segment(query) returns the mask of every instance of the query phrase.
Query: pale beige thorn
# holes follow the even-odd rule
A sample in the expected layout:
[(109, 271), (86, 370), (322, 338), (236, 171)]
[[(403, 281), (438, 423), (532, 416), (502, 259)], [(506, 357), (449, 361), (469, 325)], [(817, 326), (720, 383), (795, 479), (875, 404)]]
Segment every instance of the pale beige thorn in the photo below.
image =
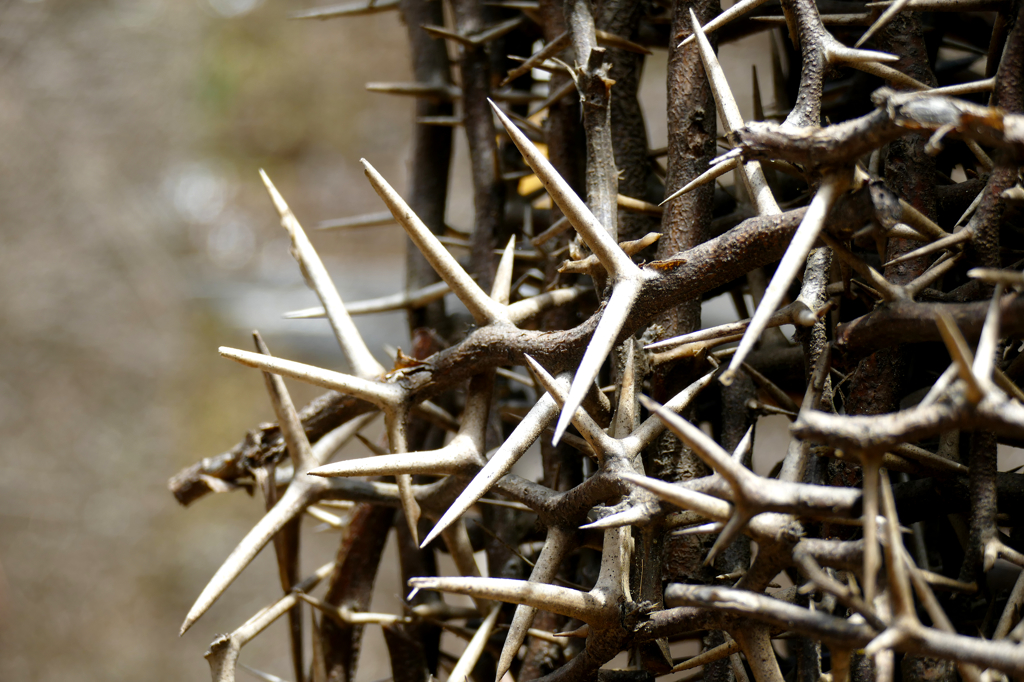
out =
[(590, 388), (594, 384), (601, 367), (611, 351), (635, 301), (639, 296), (643, 282), (640, 278), (618, 279), (613, 286), (612, 294), (604, 310), (577, 370), (555, 429), (553, 444), (557, 444), (576, 412)]
[(891, 260), (884, 264), (885, 267), (898, 264), (916, 258), (947, 249), (971, 239), (973, 235), (973, 230), (966, 228), (958, 232), (951, 234), (944, 238), (932, 242)]
[(901, 297), (900, 290), (883, 277), (880, 273), (869, 265), (839, 242), (823, 231), (819, 236), (822, 242), (828, 246), (836, 257), (848, 264), (851, 268), (870, 282), (873, 287), (880, 292), (887, 301), (895, 300)]
[[(726, 24), (755, 9), (767, 0), (741, 0), (723, 12), (703, 26), (702, 30), (705, 34), (714, 32)], [(678, 44), (677, 48), (683, 47), (695, 39), (695, 35), (691, 35)]]
[(516, 239), (514, 234), (510, 239), (502, 255), (495, 273), (494, 281), (491, 292), (491, 298), (496, 302), (503, 305), (508, 305), (511, 294)]
[(722, 644), (680, 663), (672, 668), (671, 673), (680, 672), (720, 660), (740, 651), (740, 645), (734, 640), (730, 639), (729, 641)]
[(848, 177), (835, 175), (825, 179), (809, 205), (806, 212), (776, 270), (726, 371), (720, 378), (723, 384), (729, 385), (739, 367), (751, 350), (766, 327), (768, 321), (788, 291), (789, 285), (798, 272), (805, 264), (808, 253), (823, 231), (824, 224), (833, 204), (848, 185)]
[(549, 94), (548, 98), (539, 104), (536, 110), (530, 112), (528, 116), (532, 117), (548, 108), (563, 99), (571, 93), (576, 92), (576, 86), (573, 80), (569, 79), (553, 93)]
[(512, 324), (518, 325), (527, 320), (548, 309), (568, 304), (578, 300), (580, 296), (586, 293), (586, 289), (578, 286), (558, 289), (540, 294), (521, 300), (509, 305), (507, 310), (509, 319)]
[(974, 279), (978, 279), (989, 284), (1000, 284), (1006, 287), (1020, 287), (1024, 286), (1024, 272), (1009, 270), (977, 267), (972, 269), (967, 272), (968, 276)]
[(507, 316), (504, 307), (491, 299), (468, 274), (401, 197), (365, 159), (361, 159), (365, 173), (374, 189), (406, 231), (410, 238), (435, 270), (465, 305), (479, 324), (507, 322)]
[(693, 510), (706, 517), (719, 521), (728, 519), (732, 513), (732, 504), (713, 496), (659, 480), (635, 474), (621, 473), (620, 477), (654, 494), (660, 498), (680, 508)]
[(238, 665), (259, 679), (265, 682), (289, 682), (283, 678), (251, 667), (241, 663), (238, 664)]
[(310, 486), (309, 482), (294, 481), (279, 500), (244, 537), (214, 574), (189, 611), (178, 634), (183, 635), (215, 602), (281, 528), (298, 515), (302, 513), (306, 506), (314, 502), (318, 494), (316, 489)]
[(562, 216), (546, 230), (532, 239), (531, 244), (538, 248), (554, 237), (569, 229), (571, 225), (567, 217)]
[(472, 671), (482, 654), (500, 613), (500, 608), (492, 608), (491, 612), (478, 628), (455, 666), (448, 677), (449, 682), (467, 682)]
[(447, 475), (464, 471), (473, 451), (468, 445), (465, 439), (453, 442), (441, 449), (408, 453), (389, 454), (332, 463), (321, 466), (309, 471), (310, 475), (324, 477), (379, 476), (404, 474), (421, 475)]
[(637, 402), (635, 397), (637, 377), (636, 367), (635, 348), (631, 339), (624, 344), (626, 356), (623, 365), (623, 370), (620, 381), (619, 399), (616, 406), (612, 436), (621, 439), (631, 433), (638, 427)]
[[(347, 305), (347, 310), (351, 316), (420, 308), (442, 298), (451, 291), (450, 287), (447, 282), (441, 281), (426, 286), (411, 292), (403, 292), (371, 299), (353, 302)], [(284, 313), (283, 318), (288, 319), (307, 319), (323, 317), (325, 312), (323, 307), (313, 307)]]
[[(531, 627), (532, 628), (527, 629), (526, 634), (532, 637), (561, 646), (568, 646), (571, 641), (569, 637), (565, 637), (548, 631), (536, 629)], [(503, 675), (497, 679), (499, 680), (505, 676)], [(521, 607), (525, 608), (529, 607)]]
[(323, 613), (341, 623), (356, 625), (374, 624), (385, 625), (392, 625), (404, 622), (408, 622), (408, 618), (392, 614), (354, 611), (344, 606), (337, 606), (303, 592), (296, 592), (297, 597)]
[(609, 233), (606, 227), (600, 223), (587, 206), (558, 173), (547, 159), (492, 101), (491, 106), (509, 136), (520, 151), (528, 164), (534, 171), (555, 203), (612, 276), (618, 278), (640, 275), (640, 270), (622, 250)]
[(320, 299), (339, 344), (353, 368), (356, 375), (364, 379), (382, 374), (384, 370), (370, 352), (348, 313), (340, 296), (322, 262), (295, 216), (266, 173), (261, 168), (260, 175), (280, 216), (281, 224), (288, 233), (292, 243), (292, 254), (298, 262), (307, 282)]
[(958, 368), (956, 363), (954, 362), (941, 374), (932, 387), (921, 400), (918, 405), (920, 407), (926, 407), (934, 403), (953, 382), (958, 374)]
[(719, 553), (725, 549), (733, 542), (750, 520), (750, 516), (746, 514), (740, 514), (738, 507), (720, 531), (717, 538), (705, 557), (703, 564), (705, 566), (710, 566)]
[(395, 223), (393, 215), (388, 211), (371, 213), (359, 215), (346, 218), (322, 221), (316, 227), (317, 230), (332, 230), (349, 229), (387, 225)]
[(995, 85), (995, 76), (989, 78), (960, 84), (934, 88), (928, 91), (930, 95), (940, 95), (953, 97), (980, 92), (992, 91)]
[(464, 119), (460, 116), (416, 116), (415, 123), (422, 125), (427, 125), (441, 127), (449, 127), (454, 128), (464, 125)]
[(854, 45), (857, 49), (866, 42), (879, 30), (887, 25), (909, 4), (910, 0), (895, 0), (879, 17), (868, 29)]
[(462, 97), (461, 88), (453, 85), (427, 83), (377, 82), (371, 82), (365, 84), (365, 89), (370, 92), (385, 94), (420, 97), (437, 98), (447, 100), (454, 100)]
[[(655, 415), (651, 415), (632, 433), (621, 441), (624, 449), (630, 456), (634, 456), (650, 445), (666, 428), (664, 422)], [(670, 410), (677, 413), (687, 408), (702, 390), (710, 384), (714, 377), (714, 370), (696, 380), (674, 396), (663, 405), (664, 409)]]
[(617, 206), (626, 210), (647, 215), (656, 216), (661, 216), (664, 211), (660, 206), (638, 199), (626, 196), (627, 195), (617, 194)]
[(507, 75), (498, 86), (503, 87), (512, 81), (524, 75), (537, 65), (550, 57), (555, 55), (570, 44), (570, 37), (568, 32), (565, 32), (554, 39), (550, 41), (540, 50), (529, 57), (519, 66), (509, 71)]
[(608, 32), (600, 29), (595, 29), (594, 34), (599, 45), (620, 49), (638, 54), (646, 55), (650, 55), (653, 53), (644, 46), (617, 35)]
[(965, 138), (964, 142), (968, 148), (976, 158), (986, 172), (991, 172), (994, 168), (994, 162), (982, 148), (978, 142), (972, 139)]
[(584, 624), (574, 630), (555, 633), (556, 637), (585, 639), (589, 637), (591, 629), (588, 624)]
[(607, 530), (626, 526), (639, 525), (643, 525), (652, 518), (652, 511), (641, 505), (636, 505), (625, 510), (611, 514), (595, 521), (580, 526), (580, 530)]
[(902, 212), (901, 219), (915, 229), (921, 234), (931, 239), (935, 240), (945, 238), (951, 235), (943, 229), (937, 224), (903, 199), (899, 199), (900, 206)]
[(876, 61), (850, 61), (846, 63), (853, 68), (878, 77), (902, 87), (917, 91), (925, 91), (931, 89), (927, 85), (891, 67), (881, 64)]
[[(409, 530), (414, 542), (418, 542), (418, 525), (421, 514), (421, 508), (414, 494), (412, 477), (408, 474), (399, 474), (395, 476), (399, 497)], [(404, 410), (393, 410), (385, 415), (385, 422), (388, 435), (388, 443), (391, 454), (404, 454), (407, 450), (407, 445), (405, 428), (406, 414)]]
[(967, 387), (967, 400), (973, 404), (979, 403), (984, 394), (982, 388), (972, 371), (974, 360), (973, 355), (966, 341), (950, 315), (946, 311), (940, 312), (936, 321), (939, 331), (955, 365), (960, 379), (964, 381)]
[(591, 594), (568, 588), (519, 580), (496, 578), (455, 577), (451, 578), (419, 577), (408, 580), (410, 586), (419, 589), (427, 589), (470, 596), (488, 600), (527, 605), (561, 615), (585, 621), (598, 620), (608, 607), (599, 598)]
[[(296, 474), (303, 472), (317, 465), (312, 449), (299, 416), (282, 377), (269, 372), (263, 372), (264, 377), (278, 423)], [(253, 334), (257, 349), (262, 355), (270, 356), (269, 349), (258, 332), (254, 330)]]
[(305, 513), (334, 529), (341, 529), (345, 528), (347, 524), (342, 517), (325, 511), (315, 506), (310, 506), (306, 508)]
[(942, 277), (960, 262), (965, 255), (962, 253), (953, 254), (951, 253), (945, 253), (929, 266), (927, 270), (904, 287), (906, 291), (912, 298), (916, 296), (927, 287)]
[(558, 408), (554, 398), (547, 394), (541, 398), (493, 455), (481, 471), (475, 476), (441, 517), (421, 544), (421, 548), (428, 544), (486, 494), (501, 477), (508, 473), (518, 460), (541, 434), (558, 412)]
[[(749, 324), (750, 320), (746, 319), (700, 330), (645, 345), (644, 350), (659, 350), (663, 348), (726, 337), (743, 332)], [(775, 327), (787, 324), (797, 324), (796, 317), (800, 310), (806, 310), (806, 305), (793, 303), (778, 310), (768, 320), (766, 327)]]
[[(263, 631), (284, 614), (289, 612), (299, 601), (294, 591), (259, 611), (229, 635), (222, 635), (215, 640), (205, 656), (210, 664), (216, 682), (226, 682), (234, 679), (234, 668), (241, 648)], [(303, 591), (312, 589), (333, 571), (335, 563), (327, 563), (292, 589)]]
[[(730, 133), (744, 126), (744, 122), (724, 72), (691, 7), (690, 12), (691, 26), (697, 41), (701, 57), (726, 133)], [(759, 163), (754, 160), (741, 164), (742, 175), (748, 194), (755, 201), (759, 215), (777, 215), (781, 212), (771, 192)]]
[(712, 165), (706, 171), (683, 187), (677, 190), (663, 200), (658, 206), (663, 206), (670, 201), (698, 187), (713, 181), (738, 167), (741, 163), (741, 159), (740, 155), (736, 155), (720, 163)]
[(382, 12), (399, 9), (400, 0), (370, 0), (366, 2), (360, 0), (356, 2), (344, 3), (294, 12), (288, 16), (292, 19), (314, 19), (321, 20), (351, 16), (357, 16)]
[(290, 377), (307, 383), (334, 390), (366, 400), (386, 410), (391, 410), (403, 401), (405, 392), (399, 386), (367, 380), (301, 363), (225, 347), (220, 347), (219, 352), (222, 356), (236, 361), (247, 366)]
[[(565, 531), (555, 528), (549, 528), (547, 538), (529, 578), (531, 582), (544, 584), (551, 582), (555, 579), (563, 558), (567, 552), (570, 535)], [(503, 646), (496, 669), (496, 681), (500, 680), (509, 670), (531, 628), (537, 609), (528, 605), (519, 605), (516, 609)]]
[(743, 489), (743, 481), (754, 475), (730, 456), (721, 446), (699, 428), (685, 419), (642, 394), (639, 399), (645, 407), (664, 421), (670, 430), (695, 452), (705, 463), (725, 479), (733, 490), (737, 504), (742, 499)]
[(986, 393), (990, 391), (993, 381), (993, 374), (998, 341), (1000, 336), (1000, 301), (1003, 291), (1003, 283), (996, 283), (993, 294), (981, 332), (972, 369), (972, 373)]
[(673, 532), (673, 535), (678, 536), (705, 535), (721, 533), (725, 527), (725, 523), (721, 522), (710, 522), (699, 525), (687, 527)]
[[(572, 416), (572, 421), (590, 446), (602, 457), (609, 447), (613, 439), (607, 435), (601, 427), (580, 406)], [(553, 397), (558, 405), (564, 406), (566, 399), (566, 387), (564, 382), (559, 382), (528, 354), (523, 356), (527, 366), (547, 393)]]

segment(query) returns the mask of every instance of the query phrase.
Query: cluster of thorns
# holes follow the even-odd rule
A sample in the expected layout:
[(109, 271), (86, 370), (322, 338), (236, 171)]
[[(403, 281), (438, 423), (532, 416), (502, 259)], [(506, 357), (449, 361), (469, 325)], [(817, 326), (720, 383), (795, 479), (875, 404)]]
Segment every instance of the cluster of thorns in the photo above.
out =
[[(326, 317), (352, 370), (350, 375), (273, 357), (257, 333), (256, 352), (222, 348), (221, 355), (262, 371), (278, 422), (255, 430), (230, 452), (200, 461), (170, 481), (185, 505), (211, 491), (261, 490), (268, 512), (229, 555), (187, 614), (182, 633), (204, 614), (267, 543), (274, 545), (285, 595), (212, 644), (207, 654), (215, 680), (233, 680), (240, 649), (280, 616), (289, 620), (295, 680), (353, 680), (364, 627), (383, 627), (395, 682), (494, 680), (692, 679), (777, 681), (1024, 678), (1024, 572), (1008, 590), (993, 579), (1024, 565), (1024, 481), (996, 468), (997, 443), (1024, 443), (1024, 377), (1020, 171), (1024, 150), (1024, 4), (1018, 0), (900, 0), (884, 3), (743, 0), (722, 13), (715, 2), (518, 1), (374, 0), (302, 14), (323, 19), (399, 8), (408, 26), (416, 83), (375, 85), (381, 91), (419, 97), (408, 202), (364, 159), (366, 178), (412, 242), (406, 293), (346, 307), (294, 214), (266, 174), (262, 175), (304, 276), (323, 306), (292, 317)], [(755, 89), (756, 122), (744, 122), (712, 45), (771, 29), (777, 115), (765, 115)], [(648, 150), (635, 94), (647, 45), (669, 48), (668, 149)], [(388, 372), (364, 344), (351, 314), (408, 309), (415, 347)], [(466, 131), (472, 163), (475, 221), (468, 236), (443, 225), (452, 130)], [(393, 529), (409, 594), (399, 615), (368, 611), (385, 539)], [(304, 577), (297, 566), (301, 522), (306, 513), (343, 530), (337, 560)], [(750, 468), (756, 421), (764, 415), (786, 415), (792, 440), (769, 477)], [(699, 324), (700, 299), (726, 293), (746, 319), (746, 292), (756, 303), (750, 319), (705, 329)], [(330, 389), (300, 413), (292, 403), (282, 376)], [(538, 440), (544, 478), (538, 482), (509, 473)], [(361, 437), (373, 456), (331, 462), (340, 446)], [(386, 448), (359, 435), (380, 414), (386, 426)], [(304, 665), (303, 606), (313, 613), (312, 660)], [(472, 319), (467, 325), (443, 309), (447, 294), (457, 297)], [(543, 44), (507, 74), (504, 54)], [(676, 660), (672, 644), (699, 640), (700, 654)], [(438, 576), (436, 553), (449, 553), (459, 575)], [(441, 648), (441, 633), (467, 641), (457, 657)], [(953, 66), (937, 57), (940, 45), (969, 54)], [(714, 182), (731, 170), (737, 179), (730, 195)], [(467, 595), (473, 607), (446, 603), (445, 594)], [(981, 59), (986, 78), (963, 77)], [(546, 93), (533, 81), (539, 72), (549, 73)], [(340, 222), (347, 227), (380, 220), (372, 217)], [(488, 577), (475, 559), (486, 549)], [(794, 342), (778, 331), (793, 324)]]

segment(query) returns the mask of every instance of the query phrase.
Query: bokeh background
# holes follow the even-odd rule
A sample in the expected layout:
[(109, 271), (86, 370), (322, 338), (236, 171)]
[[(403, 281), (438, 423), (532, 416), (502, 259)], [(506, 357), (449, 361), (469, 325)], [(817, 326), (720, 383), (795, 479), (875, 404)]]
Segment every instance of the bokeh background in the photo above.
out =
[[(365, 156), (402, 191), (414, 110), (410, 100), (365, 92), (365, 82), (410, 79), (404, 28), (396, 12), (319, 23), (288, 20), (289, 14), (315, 3), (295, 0), (0, 0), (0, 681), (203, 680), (210, 674), (201, 654), (217, 633), (229, 631), (280, 594), (271, 552), (260, 556), (212, 610), (182, 639), (176, 635), (183, 616), (211, 574), (259, 515), (263, 502), (240, 493), (209, 496), (184, 510), (166, 489), (167, 478), (198, 459), (225, 451), (271, 412), (259, 374), (218, 357), (217, 346), (251, 347), (250, 329), (260, 328), (275, 354), (340, 369), (345, 365), (324, 321), (284, 321), (282, 312), (315, 304), (288, 252), (288, 243), (256, 172), (265, 168), (307, 228), (325, 220), (382, 210), (357, 161)], [(392, 225), (347, 232), (311, 234), (345, 300), (395, 293), (402, 285), (404, 235)], [(656, 51), (646, 66), (642, 91), (652, 149), (665, 141), (665, 51)], [(243, 652), (242, 662), (290, 678), (283, 628), (279, 625)], [(448, 223), (468, 230), (472, 217), (465, 146), (458, 135), (457, 152)], [(370, 346), (384, 362), (383, 343), (408, 346), (403, 314), (358, 318)], [(734, 82), (749, 83), (751, 63), (767, 52), (757, 38), (722, 57)], [(358, 679), (373, 682), (389, 675), (376, 630), (370, 627)], [(307, 535), (303, 565), (318, 566), (333, 555), (337, 534)], [(766, 470), (785, 448), (784, 431), (764, 429), (758, 444), (759, 469)], [(381, 575), (373, 608), (395, 609), (402, 589), (393, 575)], [(307, 402), (317, 391), (290, 382), (297, 404)], [(750, 90), (738, 89), (741, 110), (750, 114)], [(705, 310), (706, 323), (726, 321), (713, 305)]]

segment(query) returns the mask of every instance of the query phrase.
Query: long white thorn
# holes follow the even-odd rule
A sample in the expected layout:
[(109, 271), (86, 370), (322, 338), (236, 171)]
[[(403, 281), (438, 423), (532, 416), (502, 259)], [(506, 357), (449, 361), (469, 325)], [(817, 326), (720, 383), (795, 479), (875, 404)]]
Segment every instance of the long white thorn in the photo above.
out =
[(528, 165), (532, 168), (552, 199), (613, 278), (640, 276), (640, 270), (619, 246), (586, 205), (558, 173), (547, 159), (535, 146), (494, 103), (490, 102), (493, 110), (513, 142), (521, 152)]
[[(691, 24), (714, 96), (718, 111), (728, 134), (744, 126), (744, 122), (723, 70), (691, 7), (690, 12)], [(775, 215), (782, 213), (772, 194), (760, 165), (758, 161), (750, 161), (742, 164), (743, 178), (749, 195), (754, 199), (760, 216)]]
[(307, 482), (296, 485), (296, 480), (287, 490), (275, 506), (262, 517), (230, 554), (205, 587), (188, 613), (180, 631), (182, 635), (206, 612), (281, 528), (304, 511), (305, 507), (314, 502), (315, 492)]
[(414, 588), (435, 590), (497, 601), (527, 605), (587, 622), (599, 616), (606, 608), (599, 598), (589, 593), (563, 587), (514, 579), (459, 577), (450, 578), (434, 577), (417, 577), (409, 580), (409, 586)]
[[(571, 536), (564, 531), (552, 526), (548, 531), (548, 536), (529, 578), (530, 582), (546, 584), (555, 579), (563, 558), (567, 552)], [(499, 682), (509, 670), (528, 634), (537, 610), (534, 606), (519, 605), (516, 609), (511, 623), (497, 664), (495, 681)]]
[(766, 327), (770, 318), (783, 299), (793, 278), (805, 264), (806, 258), (822, 230), (830, 209), (847, 184), (846, 177), (832, 176), (825, 180), (812, 200), (766, 290), (761, 302), (754, 314), (726, 371), (720, 379), (725, 386), (730, 384), (739, 368)]
[[(747, 13), (752, 11), (765, 2), (767, 0), (744, 0), (733, 5), (703, 26), (703, 33), (709, 33), (714, 32), (726, 24)], [(677, 46), (683, 47), (695, 39), (695, 35), (690, 35)]]
[[(640, 452), (654, 441), (666, 428), (665, 423), (655, 415), (651, 415), (632, 433), (622, 440), (623, 447), (632, 457)], [(674, 396), (661, 407), (665, 409), (678, 413), (687, 408), (696, 397), (714, 379), (714, 370), (698, 379)]]
[(895, 0), (869, 28), (854, 45), (855, 48), (859, 48), (865, 43), (879, 30), (885, 27), (900, 12), (909, 4), (910, 0)]
[(491, 298), (497, 303), (504, 305), (508, 305), (511, 292), (516, 239), (514, 234), (510, 239), (503, 253), (496, 271), (491, 293)]
[(980, 336), (972, 368), (972, 372), (983, 389), (987, 392), (992, 388), (993, 373), (1000, 326), (1000, 300), (1003, 290), (1003, 283), (996, 283), (993, 295)]
[(501, 446), (494, 453), (483, 469), (478, 473), (441, 517), (421, 544), (421, 548), (428, 544), (486, 494), (495, 483), (508, 472), (550, 423), (557, 413), (558, 409), (554, 399), (547, 393), (534, 406)]
[[(365, 300), (355, 301), (347, 305), (347, 310), (351, 316), (394, 311), (422, 307), (445, 296), (451, 290), (447, 282), (441, 281), (426, 286), (411, 292), (403, 292)], [(314, 307), (284, 313), (283, 318), (288, 319), (311, 319), (325, 316), (325, 311), (323, 307)]]
[(952, 317), (948, 313), (942, 312), (936, 320), (939, 331), (956, 368), (960, 379), (964, 381), (967, 387), (966, 396), (971, 404), (977, 404), (982, 399), (984, 392), (973, 372), (974, 358), (967, 343)]
[(743, 480), (755, 475), (733, 458), (716, 442), (699, 428), (680, 416), (672, 412), (642, 394), (639, 399), (645, 407), (664, 421), (670, 430), (688, 446), (710, 467), (727, 481), (734, 492), (734, 499), (737, 505), (742, 501), (743, 491)]
[(591, 386), (596, 379), (602, 365), (614, 346), (617, 338), (642, 287), (642, 279), (626, 279), (615, 284), (611, 296), (580, 363), (554, 432), (553, 444), (557, 444), (568, 426)]
[[(282, 377), (270, 372), (263, 372), (264, 377), (278, 423), (296, 474), (314, 467), (318, 464), (313, 455), (312, 449), (292, 400)], [(269, 349), (258, 332), (254, 332), (253, 336), (260, 353), (270, 357)]]
[(727, 520), (732, 513), (732, 505), (725, 501), (715, 497), (666, 482), (635, 474), (621, 473), (622, 478), (656, 495), (660, 498), (678, 507), (695, 511), (709, 518), (716, 520)]
[(741, 157), (735, 156), (725, 160), (721, 163), (711, 165), (706, 171), (683, 187), (677, 190), (663, 200), (658, 206), (662, 206), (676, 198), (702, 185), (706, 184), (731, 171), (738, 167), (741, 161)]
[[(578, 408), (572, 416), (572, 421), (577, 427), (581, 434), (591, 447), (599, 454), (606, 450), (608, 443), (612, 440), (601, 428), (582, 408)], [(540, 384), (549, 395), (553, 396), (559, 405), (564, 405), (566, 398), (566, 387), (564, 382), (559, 382), (528, 354), (524, 358), (529, 368), (534, 374)]]
[(261, 168), (260, 175), (280, 216), (281, 224), (289, 234), (292, 244), (292, 254), (298, 262), (307, 282), (320, 299), (339, 344), (351, 364), (356, 375), (365, 379), (381, 374), (385, 371), (370, 352), (349, 315), (339, 294), (324, 266), (297, 219), (266, 173)]
[(434, 269), (464, 304), (479, 324), (507, 321), (507, 315), (503, 306), (493, 300), (484, 292), (412, 210), (404, 200), (376, 170), (367, 160), (361, 159), (365, 173), (374, 189)]
[(218, 352), (223, 356), (245, 365), (296, 379), (303, 382), (334, 390), (363, 399), (387, 410), (392, 409), (402, 402), (404, 391), (397, 386), (368, 380), (320, 368), (302, 363), (225, 347), (221, 347)]
[(501, 609), (495, 604), (491, 611), (479, 627), (448, 677), (449, 682), (467, 682), (469, 676), (479, 659), (494, 628)]

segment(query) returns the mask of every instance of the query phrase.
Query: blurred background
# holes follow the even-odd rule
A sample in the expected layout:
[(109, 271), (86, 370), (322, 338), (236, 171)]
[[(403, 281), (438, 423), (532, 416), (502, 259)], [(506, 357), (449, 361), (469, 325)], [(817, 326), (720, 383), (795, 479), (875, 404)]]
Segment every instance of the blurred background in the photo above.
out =
[[(367, 80), (409, 80), (404, 28), (395, 12), (326, 23), (289, 21), (287, 15), (310, 4), (273, 0), (0, 0), (0, 472), (0, 680), (209, 680), (203, 653), (217, 632), (230, 631), (278, 594), (272, 555), (260, 557), (219, 605), (181, 640), (176, 633), (189, 606), (214, 570), (259, 515), (263, 501), (240, 494), (207, 497), (190, 509), (181, 508), (165, 487), (169, 476), (200, 458), (226, 450), (271, 412), (260, 375), (218, 357), (219, 344), (251, 349), (250, 329), (260, 328), (275, 353), (342, 369), (341, 355), (323, 321), (283, 321), (280, 313), (317, 303), (303, 283), (256, 169), (265, 168), (301, 219), (311, 227), (324, 219), (382, 210), (357, 162), (364, 155), (402, 189), (413, 102), (365, 92)], [(361, 230), (353, 240), (332, 233), (312, 236), (349, 301), (399, 291), (403, 277), (401, 228), (386, 226)], [(242, 661), (287, 675), (283, 638), (270, 632)], [(362, 319), (373, 349), (406, 338), (402, 314)], [(330, 558), (338, 539), (335, 533), (311, 547), (307, 568)], [(293, 383), (296, 401), (302, 405), (318, 392)]]

